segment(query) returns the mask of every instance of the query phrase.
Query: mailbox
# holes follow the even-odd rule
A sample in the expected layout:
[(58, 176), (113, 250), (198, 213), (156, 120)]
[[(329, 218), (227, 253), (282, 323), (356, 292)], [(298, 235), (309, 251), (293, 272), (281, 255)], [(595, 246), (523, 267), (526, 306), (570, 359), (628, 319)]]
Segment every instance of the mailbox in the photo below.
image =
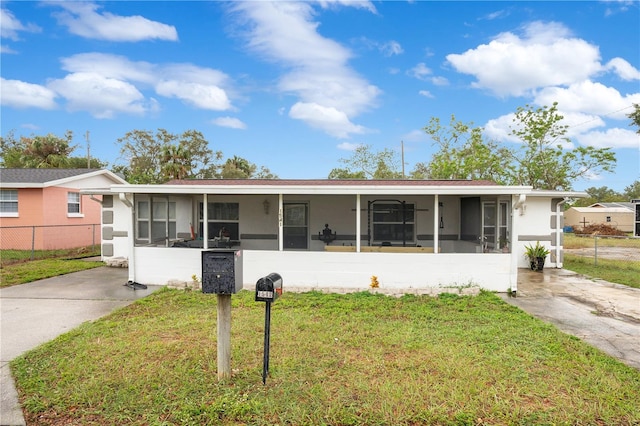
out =
[(229, 250), (210, 250), (202, 252), (202, 292), (213, 294), (234, 294), (243, 288), (242, 271), (242, 255), (241, 251)]
[(259, 279), (256, 284), (256, 288), (255, 301), (271, 302), (275, 302), (278, 297), (282, 294), (282, 277), (276, 273), (272, 273), (268, 275)]

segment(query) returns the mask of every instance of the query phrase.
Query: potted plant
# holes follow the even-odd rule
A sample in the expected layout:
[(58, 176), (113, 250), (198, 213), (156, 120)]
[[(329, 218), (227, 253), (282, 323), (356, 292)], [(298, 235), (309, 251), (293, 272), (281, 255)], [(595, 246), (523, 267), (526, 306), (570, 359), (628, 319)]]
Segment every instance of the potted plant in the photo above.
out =
[(509, 242), (508, 238), (502, 237), (500, 237), (499, 240), (499, 247), (503, 253), (509, 253)]
[(544, 265), (546, 257), (550, 252), (546, 247), (542, 245), (537, 241), (535, 246), (529, 245), (525, 246), (525, 256), (530, 260), (530, 266), (532, 270), (541, 271), (543, 270)]

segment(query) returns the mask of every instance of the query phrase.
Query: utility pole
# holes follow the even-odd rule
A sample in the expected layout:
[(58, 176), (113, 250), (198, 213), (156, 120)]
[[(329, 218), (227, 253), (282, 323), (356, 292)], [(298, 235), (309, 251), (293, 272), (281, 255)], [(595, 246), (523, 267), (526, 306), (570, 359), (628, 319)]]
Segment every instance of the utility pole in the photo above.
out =
[(401, 152), (402, 170), (402, 178), (405, 179), (405, 168), (404, 149), (404, 144), (402, 140), (401, 141)]
[(89, 131), (86, 131), (86, 135), (85, 136), (87, 143), (87, 168), (89, 169), (91, 168), (90, 163), (90, 144), (89, 135)]

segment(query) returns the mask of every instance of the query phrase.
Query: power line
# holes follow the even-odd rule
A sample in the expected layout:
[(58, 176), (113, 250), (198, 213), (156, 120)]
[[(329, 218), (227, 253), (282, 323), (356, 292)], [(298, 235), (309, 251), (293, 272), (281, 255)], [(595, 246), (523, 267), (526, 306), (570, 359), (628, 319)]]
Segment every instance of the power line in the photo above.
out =
[(598, 114), (598, 116), (589, 120), (576, 124), (569, 126), (566, 127), (568, 128), (572, 128), (576, 127), (595, 121), (599, 119), (603, 116), (608, 116), (625, 110), (631, 108), (633, 108), (633, 104), (623, 108), (604, 114)]

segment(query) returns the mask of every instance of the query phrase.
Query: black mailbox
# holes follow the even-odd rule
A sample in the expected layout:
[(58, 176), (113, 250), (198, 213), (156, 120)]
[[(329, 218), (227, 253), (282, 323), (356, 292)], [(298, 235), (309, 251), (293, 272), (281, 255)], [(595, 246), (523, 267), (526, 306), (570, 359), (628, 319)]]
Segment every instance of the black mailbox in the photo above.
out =
[(256, 288), (255, 301), (271, 302), (275, 302), (278, 297), (282, 294), (282, 277), (276, 273), (272, 273), (268, 275), (259, 279), (256, 284)]
[(214, 294), (234, 294), (243, 288), (242, 271), (242, 258), (241, 251), (237, 250), (211, 250), (202, 252), (202, 292)]

